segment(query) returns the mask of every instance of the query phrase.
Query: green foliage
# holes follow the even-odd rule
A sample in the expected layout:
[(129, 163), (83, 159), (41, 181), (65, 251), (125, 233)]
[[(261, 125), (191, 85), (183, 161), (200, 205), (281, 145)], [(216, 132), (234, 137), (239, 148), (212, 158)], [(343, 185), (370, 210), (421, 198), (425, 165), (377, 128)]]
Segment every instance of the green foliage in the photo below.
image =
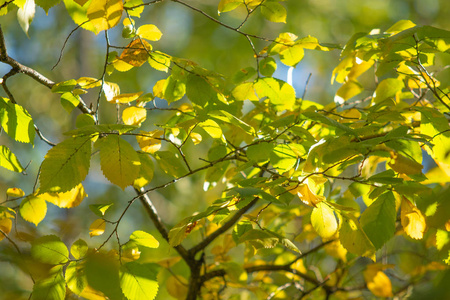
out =
[[(248, 42), (246, 46), (239, 44), (245, 63), (221, 71), (214, 62), (199, 64), (191, 59), (189, 52), (176, 53), (168, 44), (182, 42), (180, 36), (171, 36), (170, 26), (161, 22), (158, 1), (86, 0), (42, 1), (12, 1), (17, 8), (4, 4), (0, 13), (10, 15), (15, 8), (20, 26), (31, 39), (40, 38), (41, 27), (31, 30), (37, 4), (49, 15), (60, 8), (78, 27), (67, 36), (64, 46), (77, 29), (103, 40), (92, 47), (104, 46), (98, 77), (62, 78), (73, 76), (61, 51), (64, 72), (54, 74), (61, 81), (57, 84), (31, 68), (17, 62), (3, 40), (15, 32), (1, 29), (0, 61), (13, 68), (0, 81), (7, 97), (0, 97), (0, 123), (5, 135), (0, 146), (0, 165), (20, 180), (5, 180), (6, 199), (0, 203), (0, 255), (14, 267), (24, 270), (33, 282), (30, 299), (64, 299), (74, 294), (83, 299), (195, 299), (244, 298), (266, 299), (366, 297), (369, 290), (375, 297), (401, 297), (439, 277), (450, 263), (449, 211), (450, 171), (450, 82), (447, 78), (450, 31), (430, 26), (416, 26), (413, 21), (401, 20), (384, 31), (378, 29), (354, 34), (344, 46), (320, 43), (318, 39), (285, 31), (295, 13), (290, 7), (294, 1), (268, 0), (216, 0), (219, 19), (209, 13), (206, 5), (174, 0), (170, 4), (194, 13)], [(322, 79), (306, 99), (309, 77), (302, 92), (291, 78), (285, 82), (279, 72), (302, 70), (310, 50), (320, 51), (331, 62), (329, 51), (341, 52), (330, 79), (340, 85), (323, 102), (316, 90), (327, 90)], [(20, 87), (10, 85), (9, 78), (22, 72), (53, 92), (45, 97), (59, 100), (46, 111), (34, 103), (43, 96), (30, 92), (33, 103), (25, 101)], [(55, 214), (48, 207), (48, 202), (71, 211), (63, 219), (45, 227)], [(228, 45), (228, 36), (217, 31), (217, 41), (198, 36), (194, 41), (207, 47), (220, 42)], [(22, 143), (34, 145), (36, 134), (39, 138), (35, 148), (24, 154)], [(286, 23), (267, 29), (274, 36), (265, 37), (267, 22)], [(86, 196), (85, 187), (94, 200), (87, 205), (79, 205)], [(99, 182), (100, 170), (110, 183)], [(32, 244), (30, 250), (21, 251), (25, 242)], [(81, 52), (81, 60), (95, 57)], [(260, 30), (247, 34), (247, 26)], [(64, 133), (66, 140), (53, 144)], [(1, 284), (1, 292), (8, 291), (7, 284)], [(241, 20), (237, 25), (228, 25), (229, 21)], [(82, 218), (70, 217), (78, 210)], [(40, 125), (52, 118), (51, 126)], [(215, 54), (215, 60), (228, 59)]]

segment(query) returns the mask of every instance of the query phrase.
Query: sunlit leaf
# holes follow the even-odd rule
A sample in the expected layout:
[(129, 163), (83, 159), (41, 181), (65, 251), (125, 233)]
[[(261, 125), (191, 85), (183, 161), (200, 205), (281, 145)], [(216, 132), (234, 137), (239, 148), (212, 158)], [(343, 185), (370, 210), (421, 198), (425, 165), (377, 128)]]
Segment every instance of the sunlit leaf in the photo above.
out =
[(240, 84), (233, 89), (232, 93), (234, 98), (239, 101), (249, 100), (252, 101), (257, 101), (258, 99), (257, 95), (255, 93), (254, 84), (250, 82), (245, 82), (241, 84)]
[(287, 14), (286, 9), (279, 3), (277, 1), (267, 0), (262, 3), (261, 8), (261, 12), (264, 17), (268, 20), (272, 22), (280, 22), (285, 23)]
[(57, 274), (51, 274), (50, 276), (36, 281), (33, 287), (33, 291), (31, 296), (31, 300), (39, 300), (43, 299), (54, 300), (60, 300), (65, 298), (66, 290), (66, 284), (64, 276), (61, 268), (57, 267), (58, 269)]
[(104, 232), (106, 227), (106, 223), (104, 219), (97, 219), (93, 222), (92, 222), (89, 228), (89, 233), (90, 237), (102, 235)]
[(277, 65), (275, 59), (271, 57), (266, 57), (259, 62), (259, 69), (262, 75), (265, 76), (270, 77), (276, 71)]
[(142, 92), (137, 92), (139, 93), (130, 93), (120, 94), (116, 96), (115, 95), (111, 101), (111, 102), (116, 103), (128, 103), (137, 100), (142, 94)]
[(10, 232), (12, 228), (12, 220), (8, 218), (4, 218), (6, 219), (0, 219), (0, 231), (1, 229), (2, 233), (0, 233), (0, 241), (4, 239), (5, 238), (4, 234), (8, 235)]
[(48, 235), (35, 239), (31, 244), (31, 254), (34, 259), (42, 263), (51, 264), (55, 265), (65, 263), (69, 260), (69, 251), (64, 243), (60, 239), (60, 238), (54, 235)]
[(65, 192), (70, 190), (84, 180), (89, 171), (91, 150), (91, 140), (89, 136), (87, 137), (77, 137), (68, 139), (60, 143), (48, 151), (41, 166), (41, 171), (39, 179), (40, 183), (40, 192)]
[(152, 181), (154, 174), (154, 165), (152, 160), (148, 154), (138, 152), (138, 154), (141, 164), (139, 175), (133, 182), (133, 186), (139, 188), (143, 187)]
[(270, 161), (273, 167), (281, 173), (288, 171), (294, 167), (297, 162), (297, 156), (290, 146), (285, 144), (281, 144), (276, 146), (270, 154)]
[(24, 170), (14, 153), (12, 153), (8, 147), (1, 145), (0, 146), (0, 166), (5, 168), (11, 171), (17, 172), (21, 172)]
[(117, 25), (120, 21), (123, 9), (123, 4), (122, 0), (96, 0), (91, 2), (87, 10), (87, 16), (90, 21), (96, 29), (97, 33), (104, 30), (107, 30)]
[(165, 72), (168, 72), (170, 65), (171, 61), (170, 56), (164, 53), (157, 51), (153, 51), (150, 55), (148, 59), (148, 64), (149, 62), (150, 66), (157, 70)]
[(375, 296), (380, 297), (393, 297), (392, 289), (392, 285), (390, 280), (386, 274), (382, 271), (383, 267), (377, 264), (367, 265), (367, 269), (363, 271), (364, 278), (366, 282), (368, 288)]
[(270, 103), (274, 105), (277, 111), (289, 110), (292, 109), (295, 102), (295, 91), (293, 87), (287, 83), (283, 81), (273, 78), (268, 77), (264, 78), (258, 79), (254, 85), (255, 90), (258, 96), (261, 98), (267, 97), (269, 99)]
[(106, 178), (123, 189), (132, 184), (139, 174), (140, 164), (139, 158), (136, 152), (130, 144), (118, 135), (109, 135), (98, 140), (95, 145), (100, 151), (100, 158), (101, 168)]
[(218, 9), (218, 13), (228, 12), (233, 10), (237, 8), (240, 5), (244, 3), (244, 0), (222, 0), (219, 2)]
[(134, 262), (129, 262), (122, 265), (120, 271), (120, 286), (125, 296), (130, 300), (136, 300), (140, 299), (145, 300), (153, 300), (156, 296), (159, 286), (157, 281), (157, 277), (159, 266), (155, 264), (141, 264)]
[(63, 0), (67, 11), (74, 22), (78, 25), (87, 30), (97, 33), (96, 29), (91, 22), (88, 22), (89, 20), (87, 16), (87, 10), (90, 5), (94, 0), (83, 1), (83, 4), (82, 6), (81, 4), (82, 2), (78, 1), (79, 2), (72, 0)]
[(32, 119), (29, 113), (21, 106), (17, 104), (12, 103), (9, 99), (0, 97), (0, 123), (3, 129), (9, 136), (17, 141), (27, 143), (33, 144), (35, 133), (34, 124)]
[(127, 45), (125, 49), (119, 57), (119, 61), (120, 60), (128, 64), (133, 66), (138, 67), (142, 66), (147, 60), (149, 56), (149, 52), (152, 50), (152, 46), (145, 40), (139, 39), (135, 39)]
[(106, 212), (113, 204), (113, 203), (109, 204), (95, 204), (89, 205), (89, 209), (97, 215), (97, 216), (102, 217), (104, 216)]
[(65, 278), (67, 285), (67, 286), (71, 291), (77, 295), (80, 295), (86, 287), (87, 285), (87, 281), (86, 277), (84, 273), (84, 263), (83, 263), (79, 261), (71, 261), (66, 268), (65, 274)]
[(342, 219), (343, 221), (340, 228), (339, 233), (340, 240), (342, 245), (351, 253), (362, 256), (369, 257), (373, 257), (375, 251), (375, 247), (364, 232), (356, 218), (347, 215)]
[(332, 209), (327, 205), (323, 202), (319, 202), (313, 209), (311, 216), (311, 223), (313, 227), (320, 236), (324, 239), (328, 239), (332, 237), (336, 233), (338, 229), (338, 225), (337, 220)]
[(160, 149), (161, 147), (161, 141), (160, 137), (164, 132), (160, 130), (154, 130), (156, 131), (149, 132), (145, 132), (141, 131), (139, 135), (136, 135), (136, 139), (142, 151), (149, 153), (154, 153)]
[(310, 188), (308, 184), (299, 184), (294, 190), (290, 190), (291, 193), (296, 193), (302, 202), (310, 206), (317, 207), (317, 204), (321, 202), (325, 199), (325, 197), (320, 195), (316, 195)]
[(22, 189), (14, 187), (15, 188), (8, 188), (6, 192), (7, 195), (11, 197), (17, 198), (22, 197), (26, 194), (25, 193)]
[(401, 208), (401, 223), (406, 234), (410, 237), (414, 239), (422, 239), (426, 228), (426, 221), (424, 216), (421, 211), (408, 200), (402, 197)]
[(23, 199), (20, 206), (19, 211), (23, 219), (36, 225), (36, 226), (44, 219), (47, 212), (47, 205), (45, 201), (39, 197), (34, 196), (30, 196), (24, 199)]
[(132, 106), (125, 109), (122, 114), (122, 119), (125, 125), (135, 125), (140, 126), (142, 122), (144, 122), (147, 116), (147, 112), (145, 108), (144, 108)]
[(162, 34), (161, 32), (155, 25), (151, 24), (146, 24), (139, 27), (136, 33), (138, 35), (142, 38), (152, 41), (157, 41), (161, 38)]
[(218, 139), (222, 137), (222, 130), (220, 126), (214, 121), (210, 119), (206, 120), (206, 121), (198, 123), (199, 126), (203, 129), (213, 138)]
[(150, 234), (144, 231), (135, 231), (131, 234), (130, 238), (131, 242), (132, 240), (136, 245), (149, 248), (155, 248), (159, 247), (159, 242)]
[(34, 17), (35, 13), (35, 0), (26, 0), (25, 4), (19, 8), (18, 13), (17, 11), (17, 16), (19, 23), (23, 30), (27, 35), (28, 37), (28, 32), (29, 26), (31, 23)]
[(39, 197), (59, 207), (64, 208), (70, 208), (78, 206), (87, 195), (82, 184), (79, 184), (68, 192), (56, 193), (44, 193), (39, 195)]
[(373, 102), (375, 103), (379, 103), (389, 98), (395, 97), (404, 87), (404, 83), (401, 81), (397, 79), (392, 78), (388, 78), (380, 82), (377, 87), (374, 94)]
[(174, 153), (170, 151), (159, 151), (153, 154), (156, 160), (163, 171), (168, 174), (176, 178), (178, 178), (187, 174), (187, 171), (183, 162), (179, 155)]
[(302, 45), (297, 44), (295, 45), (287, 48), (279, 53), (280, 57), (280, 61), (285, 65), (294, 67), (303, 59), (304, 55), (304, 50)]

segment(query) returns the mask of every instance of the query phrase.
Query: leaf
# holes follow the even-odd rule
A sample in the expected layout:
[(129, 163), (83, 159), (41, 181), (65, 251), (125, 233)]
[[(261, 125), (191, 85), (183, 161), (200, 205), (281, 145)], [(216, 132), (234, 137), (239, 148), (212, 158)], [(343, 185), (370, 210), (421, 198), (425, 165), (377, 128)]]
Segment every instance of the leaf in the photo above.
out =
[(255, 130), (254, 128), (238, 118), (228, 112), (224, 110), (219, 110), (217, 111), (210, 111), (208, 112), (208, 116), (217, 120), (232, 124), (237, 127), (243, 130), (248, 134), (250, 135), (254, 135), (255, 134)]
[(423, 238), (424, 233), (426, 229), (426, 221), (424, 216), (420, 210), (415, 206), (407, 199), (403, 196), (401, 203), (401, 223), (404, 230), (407, 235), (412, 238), (417, 240)]
[[(248, 159), (254, 161), (259, 162), (263, 162), (269, 160), (274, 150), (274, 145), (270, 143), (264, 142), (260, 142), (262, 143), (255, 144), (248, 147), (247, 146), (246, 154)], [(280, 155), (279, 155), (275, 157), (275, 161), (279, 163), (280, 163)]]
[(31, 242), (31, 256), (36, 260), (40, 262), (53, 265), (62, 264), (66, 263), (69, 259), (69, 251), (65, 245), (60, 239), (60, 238), (54, 235), (47, 235), (42, 237), (38, 238)]
[(1, 234), (0, 235), (0, 241), (4, 239), (5, 238), (5, 234), (7, 235), (9, 234), (12, 228), (12, 220), (8, 218), (4, 218), (6, 219), (0, 219), (0, 229), (4, 234)]
[(125, 109), (122, 114), (122, 119), (125, 125), (135, 125), (140, 126), (142, 122), (144, 122), (146, 118), (147, 114), (147, 110), (145, 108), (132, 106)]
[(95, 204), (89, 205), (89, 209), (97, 215), (97, 216), (102, 217), (104, 216), (106, 212), (113, 204), (113, 203), (109, 204)]
[(104, 232), (106, 227), (106, 223), (104, 219), (97, 219), (93, 222), (92, 222), (89, 228), (89, 233), (90, 237), (102, 235)]
[(189, 74), (187, 78), (186, 87), (186, 94), (190, 101), (202, 107), (211, 101), (214, 102), (214, 100), (218, 99), (218, 92), (213, 88), (211, 84), (207, 79), (200, 76), (199, 75)]
[(140, 158), (141, 165), (138, 177), (134, 180), (133, 185), (135, 187), (139, 188), (143, 187), (151, 182), (153, 178), (154, 174), (154, 165), (152, 159), (147, 154), (138, 152), (139, 160)]
[(168, 72), (170, 66), (171, 60), (170, 56), (164, 53), (157, 51), (153, 51), (150, 55), (148, 59), (148, 62), (151, 67), (159, 71)]
[(82, 184), (79, 184), (71, 190), (67, 192), (59, 193), (44, 193), (39, 195), (39, 197), (59, 207), (64, 208), (70, 208), (78, 206), (87, 195)]
[(261, 8), (261, 12), (264, 17), (268, 20), (272, 22), (279, 22), (286, 23), (286, 18), (287, 14), (286, 10), (282, 5), (277, 2), (269, 0), (267, 0), (262, 3)]
[(7, 195), (11, 197), (17, 198), (22, 197), (26, 194), (25, 193), (22, 189), (14, 187), (15, 188), (8, 188), (6, 192)]
[(281, 173), (287, 172), (295, 166), (297, 162), (297, 156), (290, 146), (285, 144), (281, 144), (276, 146), (270, 154), (270, 162), (277, 171)]
[(8, 147), (1, 145), (0, 146), (0, 166), (5, 168), (11, 171), (17, 172), (21, 172), (24, 170), (14, 153), (12, 153)]
[(40, 185), (40, 192), (65, 192), (70, 190), (83, 181), (89, 172), (91, 149), (91, 139), (89, 135), (88, 137), (76, 137), (68, 139), (58, 144), (48, 151), (41, 166), (41, 172), (39, 177)]
[(156, 160), (163, 171), (168, 174), (176, 178), (182, 177), (183, 176), (187, 174), (187, 171), (184, 165), (184, 164), (177, 154), (174, 153), (169, 151), (159, 151), (153, 154)]
[(133, 66), (138, 67), (142, 66), (148, 59), (149, 53), (152, 49), (152, 46), (145, 40), (139, 39), (135, 39), (127, 45), (125, 49), (121, 54), (118, 59), (128, 64)]
[(29, 26), (31, 23), (34, 17), (35, 13), (35, 1), (33, 0), (26, 0), (24, 6), (20, 7), (17, 13), (17, 17), (20, 25), (23, 30), (29, 38), (28, 32)]
[(199, 126), (203, 129), (213, 138), (218, 139), (222, 138), (222, 129), (214, 120), (208, 119), (203, 122), (198, 123), (198, 127)]
[(155, 97), (159, 97), (167, 100), (169, 104), (176, 101), (180, 100), (184, 96), (186, 92), (186, 85), (184, 81), (176, 78), (172, 75), (165, 79), (161, 80), (157, 82), (153, 88), (153, 92), (155, 95)]
[(63, 0), (67, 11), (74, 22), (78, 25), (87, 30), (97, 33), (96, 29), (91, 22), (88, 22), (89, 20), (87, 16), (87, 10), (90, 5), (94, 0), (83, 1), (83, 3), (77, 0), (78, 1), (70, 0)]
[(422, 173), (423, 165), (410, 158), (409, 158), (397, 153), (393, 153), (392, 155), (391, 153), (391, 160), (388, 164), (393, 170), (399, 173), (405, 174), (408, 175), (420, 174)]
[(311, 223), (313, 227), (318, 234), (323, 239), (329, 239), (335, 235), (338, 229), (338, 224), (334, 212), (328, 205), (323, 202), (319, 202), (313, 209), (311, 216)]
[(297, 44), (297, 45), (290, 46), (288, 47), (284, 50), (279, 53), (280, 57), (280, 61), (285, 65), (294, 67), (303, 59), (304, 55), (304, 50), (302, 45)]
[(136, 139), (142, 151), (153, 154), (161, 148), (161, 141), (160, 136), (165, 133), (164, 132), (160, 130), (155, 130), (151, 132), (147, 132), (141, 131), (138, 136), (136, 134)]
[(86, 242), (84, 240), (80, 239), (79, 239), (73, 243), (70, 249), (70, 252), (75, 259), (80, 259), (86, 256), (88, 250), (88, 246)]
[(167, 279), (166, 283), (166, 287), (168, 294), (178, 300), (182, 300), (185, 299), (185, 298), (188, 293), (188, 281), (183, 277), (176, 275), (178, 276), (171, 276)]
[(385, 267), (378, 264), (367, 265), (367, 269), (363, 271), (364, 280), (366, 281), (367, 287), (375, 296), (380, 297), (393, 297), (392, 289), (392, 285), (390, 280), (386, 274), (381, 269)]
[(309, 206), (317, 207), (318, 204), (324, 200), (325, 200), (325, 197), (320, 195), (316, 195), (310, 188), (307, 184), (299, 184), (296, 189), (289, 191), (292, 193), (296, 193), (302, 202)]
[(377, 87), (374, 94), (373, 102), (376, 103), (380, 103), (385, 100), (389, 98), (395, 97), (404, 88), (404, 84), (401, 80), (392, 78), (387, 78), (380, 82)]
[(359, 94), (364, 91), (364, 88), (358, 81), (354, 80), (348, 80), (340, 87), (336, 93), (335, 100), (336, 103), (342, 103), (347, 100)]
[(139, 97), (144, 92), (139, 92), (135, 93), (130, 93), (120, 94), (113, 97), (111, 102), (116, 103), (128, 103), (137, 100)]
[(47, 206), (45, 200), (38, 197), (32, 195), (22, 200), (19, 211), (23, 219), (36, 225), (36, 226), (44, 219), (47, 212)]
[(101, 168), (106, 178), (112, 183), (117, 185), (123, 189), (132, 184), (139, 174), (140, 164), (139, 158), (136, 152), (130, 144), (118, 135), (109, 135), (98, 140), (94, 145), (99, 148)]
[(367, 235), (377, 250), (383, 246), (387, 241), (393, 237), (395, 230), (396, 213), (394, 196), (392, 192), (387, 192), (378, 197), (362, 214), (360, 220), (361, 225)]
[(34, 144), (33, 143), (35, 135), (34, 123), (29, 113), (21, 106), (17, 104), (12, 103), (9, 99), (0, 97), (0, 123), (4, 130), (9, 136), (15, 140), (21, 142)]
[(158, 248), (159, 246), (159, 242), (150, 234), (144, 231), (135, 231), (130, 235), (130, 240), (134, 242), (137, 246), (140, 246), (150, 248)]
[(339, 237), (342, 245), (350, 252), (357, 255), (362, 256), (369, 257), (373, 257), (375, 253), (375, 248), (372, 243), (362, 229), (357, 219), (349, 215), (343, 215), (342, 222), (339, 232)]
[(100, 31), (107, 30), (117, 25), (120, 21), (123, 9), (123, 4), (122, 0), (96, 0), (91, 2), (87, 10), (87, 16), (90, 21), (95, 28), (97, 32), (95, 33), (99, 33)]
[(85, 272), (88, 284), (90, 286), (94, 289), (102, 292), (111, 300), (122, 300), (123, 296), (120, 289), (120, 285), (119, 268), (117, 259), (112, 255), (108, 255), (101, 253), (94, 253), (87, 256), (86, 261), (85, 268)]
[(281, 80), (273, 78), (267, 77), (265, 78), (258, 79), (254, 85), (255, 90), (259, 98), (267, 97), (272, 105), (274, 105), (277, 111), (292, 110), (293, 106), (295, 103), (295, 91), (293, 87), (287, 83)]
[(267, 57), (259, 61), (259, 67), (260, 73), (264, 76), (268, 77), (272, 76), (275, 71), (276, 71), (277, 65), (275, 59), (271, 57)]
[(233, 89), (232, 94), (234, 98), (238, 101), (250, 100), (251, 101), (258, 101), (258, 97), (255, 93), (254, 84), (250, 82), (245, 82), (238, 85)]
[(42, 279), (36, 281), (33, 287), (33, 291), (31, 296), (31, 300), (43, 300), (41, 299), (50, 300), (61, 300), (65, 299), (66, 289), (66, 283), (61, 269), (60, 267), (56, 274), (50, 274), (50, 276), (46, 278)]
[(36, 5), (37, 5), (43, 8), (47, 15), (50, 8), (58, 4), (62, 0), (35, 0)]
[(84, 268), (84, 262), (76, 261), (71, 261), (66, 268), (65, 274), (65, 278), (67, 285), (67, 286), (71, 291), (77, 295), (80, 295), (87, 286), (87, 279), (85, 275)]
[(341, 130), (347, 133), (356, 137), (357, 138), (359, 138), (357, 132), (352, 129), (348, 126), (344, 124), (342, 124), (335, 120), (316, 112), (313, 112), (309, 111), (307, 112), (303, 112), (303, 115), (308, 119), (322, 123), (333, 127)]
[(156, 296), (159, 286), (157, 281), (157, 277), (159, 266), (156, 264), (141, 264), (134, 262), (129, 262), (121, 266), (120, 282), (120, 286), (124, 295), (126, 296), (128, 300), (153, 300)]
[(227, 12), (231, 11), (235, 9), (240, 5), (244, 3), (244, 0), (221, 0), (219, 3), (218, 7), (218, 11), (219, 15), (223, 12)]
[(61, 95), (61, 104), (65, 110), (69, 113), (73, 111), (79, 104), (80, 102), (80, 96), (76, 95), (75, 96), (73, 92), (66, 92)]
[(77, 128), (81, 128), (82, 127), (95, 125), (95, 121), (93, 116), (89, 114), (81, 114), (77, 116), (76, 123), (75, 123)]
[(140, 26), (137, 31), (136, 34), (142, 38), (152, 41), (157, 41), (161, 38), (162, 34), (161, 32), (155, 25), (151, 24), (147, 24)]

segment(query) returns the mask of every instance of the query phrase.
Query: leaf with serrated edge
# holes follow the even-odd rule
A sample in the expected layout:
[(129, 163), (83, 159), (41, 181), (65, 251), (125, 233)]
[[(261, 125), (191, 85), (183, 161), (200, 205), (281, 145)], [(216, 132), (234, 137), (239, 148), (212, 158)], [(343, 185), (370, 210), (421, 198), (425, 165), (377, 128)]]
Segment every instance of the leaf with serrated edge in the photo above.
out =
[(139, 174), (140, 164), (139, 158), (136, 152), (130, 144), (119, 136), (117, 135), (109, 135), (98, 140), (94, 145), (100, 149), (100, 158), (101, 168), (106, 178), (112, 183), (117, 185), (123, 189), (132, 184)]
[(60, 239), (60, 238), (54, 235), (48, 235), (34, 240), (31, 244), (31, 256), (36, 260), (43, 263), (55, 265), (65, 263), (69, 260), (69, 251), (65, 245)]

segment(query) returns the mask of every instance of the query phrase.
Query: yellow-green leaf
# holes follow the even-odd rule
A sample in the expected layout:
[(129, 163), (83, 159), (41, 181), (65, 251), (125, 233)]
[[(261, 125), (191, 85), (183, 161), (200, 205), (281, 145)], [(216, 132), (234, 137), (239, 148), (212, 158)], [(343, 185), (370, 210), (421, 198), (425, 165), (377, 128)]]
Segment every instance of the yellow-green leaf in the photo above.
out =
[(157, 51), (153, 51), (150, 55), (148, 59), (148, 62), (150, 66), (159, 71), (168, 72), (170, 66), (171, 60), (170, 56), (164, 53)]
[(47, 205), (44, 199), (34, 196), (30, 196), (21, 201), (19, 211), (23, 219), (36, 225), (37, 226), (44, 218), (46, 214), (47, 210)]
[(342, 218), (342, 223), (339, 231), (339, 235), (341, 243), (348, 251), (354, 254), (358, 255), (372, 258), (375, 253), (375, 248), (372, 243), (362, 229), (361, 226), (356, 218), (349, 215), (347, 215)]
[(237, 8), (240, 5), (244, 3), (244, 0), (222, 0), (219, 2), (218, 9), (218, 13), (228, 12), (233, 10)]
[(101, 168), (106, 178), (123, 189), (132, 184), (139, 174), (140, 163), (139, 158), (136, 152), (130, 144), (119, 136), (117, 135), (109, 135), (98, 140), (95, 145), (100, 149), (100, 158)]
[(142, 122), (144, 122), (146, 118), (147, 114), (147, 110), (145, 108), (137, 107), (132, 106), (125, 109), (122, 114), (122, 119), (125, 125), (135, 125), (140, 126)]
[(220, 126), (214, 121), (210, 119), (207, 120), (198, 124), (202, 129), (203, 129), (213, 138), (214, 138), (218, 139), (222, 137), (222, 130)]
[(29, 113), (21, 106), (17, 104), (13, 103), (7, 98), (0, 97), (0, 124), (5, 132), (12, 138), (20, 142), (29, 143), (33, 144), (35, 133), (34, 124), (32, 119)]
[(426, 221), (424, 216), (420, 210), (407, 199), (403, 198), (401, 204), (401, 223), (406, 234), (410, 237), (414, 239), (422, 239), (426, 228)]
[(120, 21), (123, 9), (123, 0), (96, 0), (92, 1), (87, 10), (87, 16), (90, 21), (98, 32), (109, 29), (117, 25)]
[(160, 130), (156, 130), (151, 132), (147, 132), (141, 131), (139, 135), (136, 136), (137, 141), (142, 151), (149, 153), (154, 153), (160, 149), (161, 147), (161, 141), (160, 137), (164, 132)]
[(23, 168), (14, 153), (12, 153), (8, 147), (1, 145), (0, 146), (0, 166), (5, 168), (11, 171), (18, 172), (22, 172)]
[(150, 234), (144, 231), (142, 231), (138, 230), (133, 232), (130, 237), (130, 240), (134, 242), (138, 247), (140, 246), (150, 248), (158, 248), (159, 246), (159, 242)]
[(268, 20), (272, 22), (279, 22), (286, 23), (286, 19), (287, 15), (286, 9), (279, 3), (275, 1), (267, 0), (262, 3), (261, 8), (261, 12), (264, 17)]
[(161, 38), (162, 34), (160, 30), (155, 25), (151, 24), (146, 24), (139, 27), (136, 33), (138, 35), (142, 38), (152, 41), (157, 41)]
[(322, 201), (322, 202), (317, 203), (313, 210), (311, 214), (311, 223), (316, 232), (324, 239), (328, 239), (334, 236), (338, 229), (338, 225), (337, 220), (332, 209)]
[(148, 154), (144, 153), (138, 152), (138, 154), (141, 164), (140, 170), (138, 178), (137, 177), (133, 183), (133, 187), (139, 188), (143, 187), (152, 181), (154, 174), (154, 165), (152, 160), (149, 156)]
[(97, 219), (93, 222), (92, 222), (89, 228), (89, 233), (90, 237), (102, 235), (104, 232), (106, 227), (106, 223), (105, 220), (101, 219)]

